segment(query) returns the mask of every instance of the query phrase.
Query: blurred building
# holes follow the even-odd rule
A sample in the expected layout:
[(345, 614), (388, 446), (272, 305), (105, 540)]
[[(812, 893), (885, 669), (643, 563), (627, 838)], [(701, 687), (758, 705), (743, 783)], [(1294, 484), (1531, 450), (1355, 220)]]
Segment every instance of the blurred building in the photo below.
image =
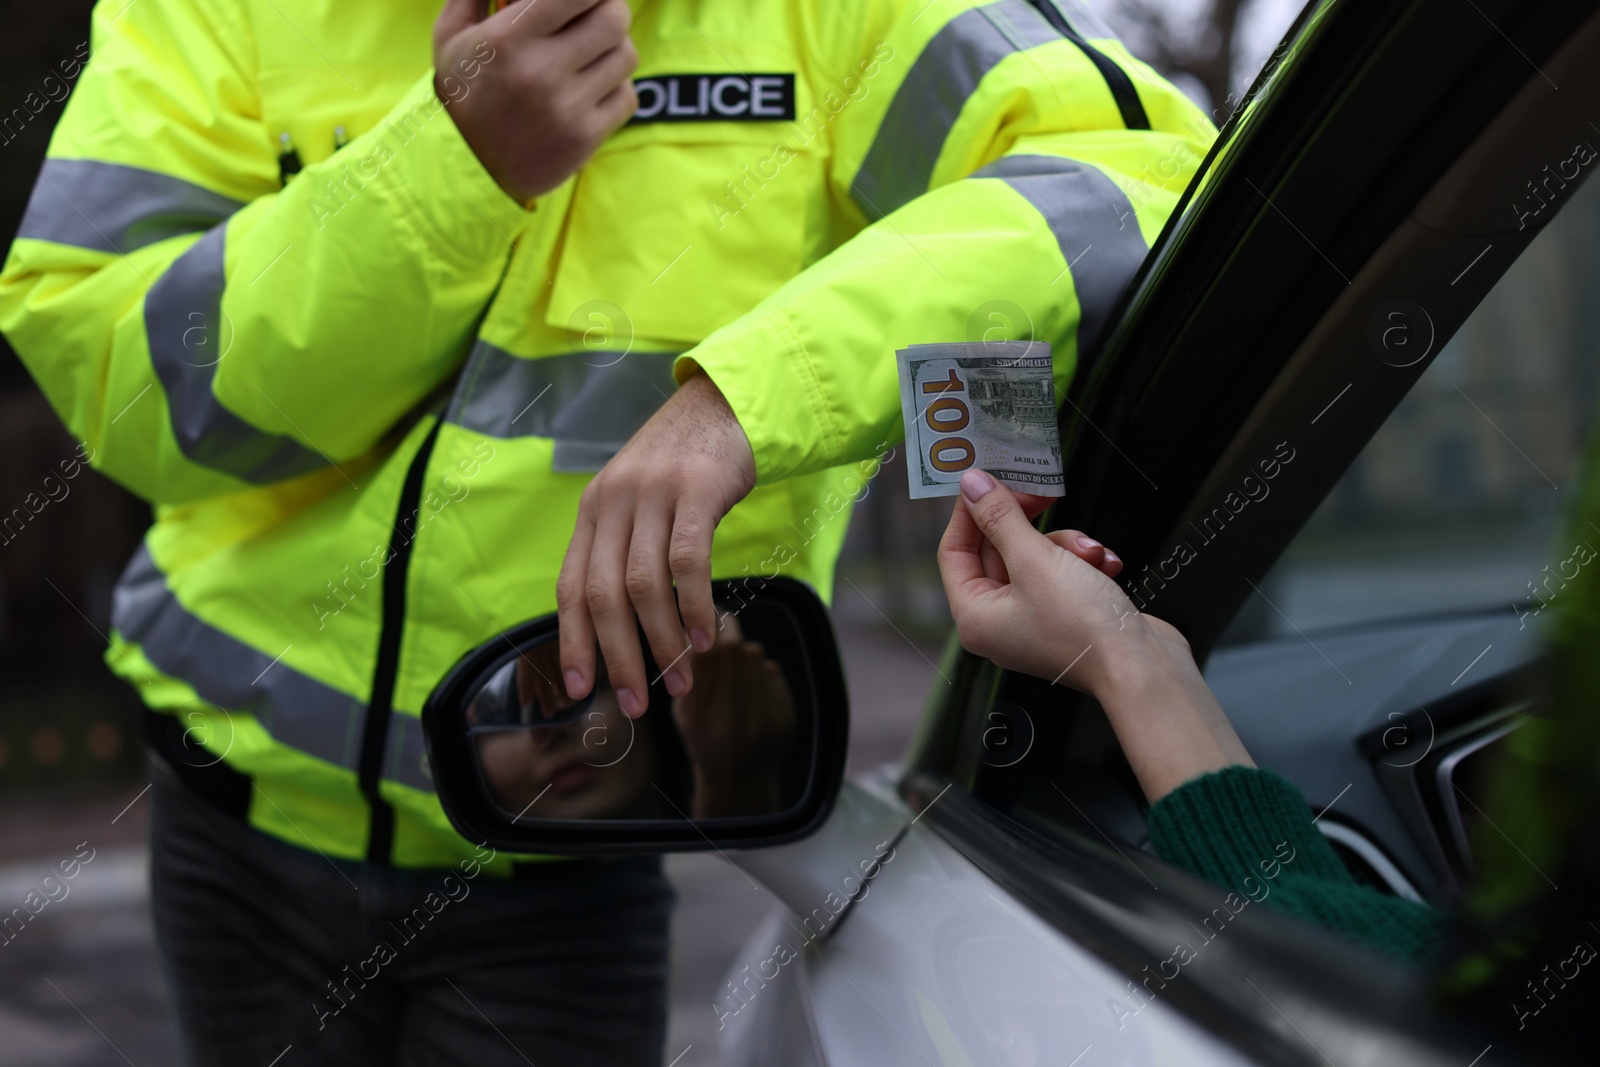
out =
[(1600, 185), (1589, 183), (1562, 209), (1559, 225), (1550, 227), (1506, 274), (1491, 295), (1450, 342), (1343, 481), (1315, 521), (1331, 530), (1374, 522), (1432, 525), (1446, 519), (1471, 519), (1474, 523), (1547, 512), (1555, 502), (1551, 486), (1567, 486), (1600, 395), (1600, 268)]
[[(129, 688), (111, 678), (102, 663), (112, 586), (149, 519), (148, 507), (78, 462), (79, 451), (7, 345), (0, 341), (0, 790), (8, 792), (94, 780), (125, 783), (142, 772), (137, 730), (139, 703)], [(86, 50), (90, 2), (65, 0), (52, 5), (8, 4), (0, 46), (0, 243), (8, 245), (26, 204), (51, 133), (71, 89), (75, 58)]]

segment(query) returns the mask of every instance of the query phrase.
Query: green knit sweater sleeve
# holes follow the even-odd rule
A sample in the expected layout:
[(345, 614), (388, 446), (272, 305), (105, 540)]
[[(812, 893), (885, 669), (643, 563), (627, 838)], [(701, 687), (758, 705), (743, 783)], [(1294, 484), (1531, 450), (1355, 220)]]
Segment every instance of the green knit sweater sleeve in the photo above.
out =
[(1392, 896), (1357, 883), (1314, 823), (1303, 797), (1292, 783), (1269, 771), (1235, 765), (1191, 779), (1151, 807), (1148, 818), (1151, 843), (1160, 857), (1194, 874), (1286, 914), (1315, 923), (1357, 943), (1412, 963), (1421, 963), (1437, 943), (1446, 917), (1430, 906)]

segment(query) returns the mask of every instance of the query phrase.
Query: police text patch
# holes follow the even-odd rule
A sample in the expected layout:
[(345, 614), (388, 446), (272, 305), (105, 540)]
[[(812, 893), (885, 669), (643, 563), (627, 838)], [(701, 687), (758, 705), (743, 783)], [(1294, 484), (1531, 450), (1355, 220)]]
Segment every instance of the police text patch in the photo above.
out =
[(640, 104), (629, 124), (699, 121), (792, 121), (795, 117), (794, 74), (733, 74), (701, 73), (697, 74), (664, 74), (637, 79), (633, 83)]

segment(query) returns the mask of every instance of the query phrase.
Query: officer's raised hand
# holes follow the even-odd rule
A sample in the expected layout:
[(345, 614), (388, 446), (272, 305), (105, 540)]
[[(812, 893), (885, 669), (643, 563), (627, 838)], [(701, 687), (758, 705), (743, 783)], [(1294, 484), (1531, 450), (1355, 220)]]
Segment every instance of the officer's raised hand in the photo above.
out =
[(632, 115), (638, 104), (630, 78), (637, 65), (637, 54), (628, 33), (631, 16), (626, 0), (516, 0), (486, 18), (488, 0), (448, 0), (434, 26), (435, 89), (466, 141), (490, 175), (512, 197), (522, 203), (556, 188), (584, 164), (597, 146)]
[(570, 697), (587, 695), (594, 682), (596, 639), (622, 711), (633, 717), (645, 711), (648, 682), (637, 632), (641, 624), (671, 696), (682, 696), (693, 683), (687, 650), (708, 651), (714, 642), (718, 622), (710, 590), (710, 554), (714, 527), (755, 485), (756, 468), (750, 445), (731, 408), (710, 378), (703, 371), (688, 379), (587, 486), (581, 499), (576, 526), (557, 584), (562, 670)]

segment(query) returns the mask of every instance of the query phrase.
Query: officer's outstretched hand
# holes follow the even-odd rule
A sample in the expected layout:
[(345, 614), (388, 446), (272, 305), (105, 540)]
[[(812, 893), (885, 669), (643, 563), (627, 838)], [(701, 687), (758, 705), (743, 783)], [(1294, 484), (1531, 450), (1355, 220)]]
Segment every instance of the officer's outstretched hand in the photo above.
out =
[(435, 90), (469, 146), (492, 177), (512, 197), (521, 203), (556, 188), (585, 163), (598, 145), (633, 114), (638, 102), (630, 78), (637, 65), (637, 54), (628, 32), (632, 16), (625, 0), (515, 0), (488, 16), (488, 0), (448, 0), (434, 26)]
[(557, 586), (563, 677), (570, 696), (581, 699), (594, 686), (596, 640), (623, 712), (634, 717), (646, 710), (648, 684), (638, 634), (641, 625), (671, 696), (686, 694), (694, 683), (686, 652), (710, 650), (718, 625), (710, 587), (710, 557), (713, 533), (719, 521), (755, 486), (756, 470), (752, 449), (730, 406), (709, 376), (701, 372), (688, 379), (586, 487)]

